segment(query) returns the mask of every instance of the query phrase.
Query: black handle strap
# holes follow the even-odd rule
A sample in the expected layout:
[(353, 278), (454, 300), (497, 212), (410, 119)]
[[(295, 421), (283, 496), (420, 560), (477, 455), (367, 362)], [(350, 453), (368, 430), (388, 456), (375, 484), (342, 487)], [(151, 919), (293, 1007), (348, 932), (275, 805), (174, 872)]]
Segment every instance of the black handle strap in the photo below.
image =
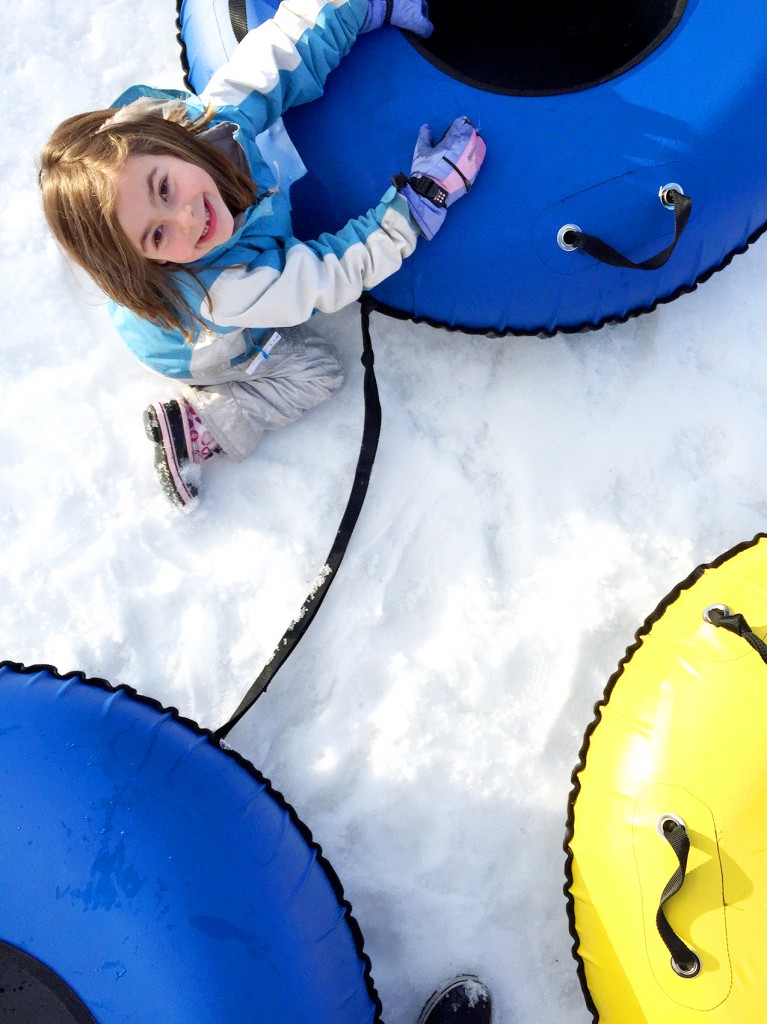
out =
[(229, 12), (231, 25), (238, 43), (242, 40), (248, 31), (246, 4), (245, 0), (229, 0)]
[(767, 664), (767, 644), (755, 634), (743, 615), (739, 613), (734, 613), (724, 606), (714, 606), (706, 609), (705, 616), (715, 626), (727, 629), (746, 640)]
[(700, 961), (696, 953), (690, 949), (672, 929), (665, 916), (663, 908), (665, 903), (680, 890), (685, 878), (690, 843), (685, 824), (674, 817), (668, 816), (661, 820), (659, 831), (672, 848), (677, 857), (679, 865), (662, 892), (656, 918), (656, 925), (659, 933), (671, 956), (671, 965), (676, 974), (686, 978), (692, 978), (700, 972)]
[(664, 201), (673, 207), (675, 229), (673, 241), (659, 253), (639, 263), (635, 263), (598, 238), (573, 228), (566, 232), (564, 240), (568, 245), (580, 250), (605, 264), (626, 269), (649, 270), (659, 269), (667, 262), (679, 241), (691, 215), (692, 201), (690, 197), (673, 188), (664, 193)]
[(312, 621), (324, 599), (341, 563), (364, 502), (377, 449), (381, 424), (381, 408), (374, 368), (374, 355), (369, 326), (370, 311), (374, 308), (372, 301), (365, 295), (361, 301), (361, 318), (363, 349), (361, 360), (364, 367), (363, 389), (365, 408), (361, 446), (350, 496), (330, 552), (296, 618), (285, 632), (270, 659), (264, 667), (229, 720), (212, 734), (219, 741), (239, 722), (266, 688), (300, 641)]
[[(662, 818), (659, 824), (659, 831), (673, 849), (678, 859), (678, 867), (664, 889), (656, 916), (656, 924), (659, 934), (671, 955), (671, 965), (674, 971), (682, 977), (689, 978), (696, 976), (701, 968), (699, 957), (676, 934), (668, 923), (663, 910), (664, 904), (679, 891), (685, 879), (690, 842), (686, 827), (682, 821), (670, 815)], [(725, 605), (712, 605), (704, 610), (704, 618), (715, 626), (727, 629), (747, 641), (763, 660), (767, 663), (767, 644), (756, 635), (742, 614), (733, 612)]]

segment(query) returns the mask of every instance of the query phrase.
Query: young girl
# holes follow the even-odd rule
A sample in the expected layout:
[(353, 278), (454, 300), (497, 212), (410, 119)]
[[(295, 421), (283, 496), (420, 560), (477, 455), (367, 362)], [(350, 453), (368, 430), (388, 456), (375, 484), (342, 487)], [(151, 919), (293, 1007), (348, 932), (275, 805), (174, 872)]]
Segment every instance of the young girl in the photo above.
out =
[(178, 399), (152, 404), (144, 414), (145, 430), (155, 446), (155, 463), (165, 494), (181, 508), (193, 504), (197, 493), (192, 466), (222, 452), (239, 462), (255, 449), (264, 432), (287, 424), (337, 391), (344, 377), (332, 347), (310, 337), (303, 325), (315, 311), (336, 312), (397, 270), (421, 234), (433, 238), (449, 205), (468, 190), (481, 166), (486, 146), (467, 119), (459, 117), (436, 145), (427, 125), (421, 129), (409, 178), (400, 174), (378, 204), (334, 233), (306, 243), (293, 237), (287, 191), (297, 159), (279, 118), (284, 109), (321, 96), (325, 79), (360, 34), (388, 21), (426, 36), (432, 31), (425, 0), (284, 0), (273, 17), (248, 33), (200, 96), (139, 86), (125, 92), (111, 108), (70, 117), (56, 129), (42, 152), (39, 176), (46, 219), (65, 253), (86, 270), (109, 297), (112, 320), (129, 347), (145, 365), (184, 384)]

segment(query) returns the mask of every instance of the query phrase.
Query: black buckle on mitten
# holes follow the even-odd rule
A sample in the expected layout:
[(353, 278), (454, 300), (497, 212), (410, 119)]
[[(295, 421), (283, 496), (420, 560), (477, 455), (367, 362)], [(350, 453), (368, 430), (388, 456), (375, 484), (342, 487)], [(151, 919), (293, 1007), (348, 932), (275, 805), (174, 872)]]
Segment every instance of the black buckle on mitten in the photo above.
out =
[(432, 179), (425, 176), (415, 176), (410, 178), (408, 182), (413, 191), (427, 199), (436, 206), (444, 206), (448, 195), (447, 191)]
[(435, 205), (441, 207), (445, 206), (448, 193), (431, 178), (424, 176), (412, 176), (408, 178), (404, 173), (400, 172), (390, 179), (399, 192), (408, 184), (415, 193), (427, 199)]

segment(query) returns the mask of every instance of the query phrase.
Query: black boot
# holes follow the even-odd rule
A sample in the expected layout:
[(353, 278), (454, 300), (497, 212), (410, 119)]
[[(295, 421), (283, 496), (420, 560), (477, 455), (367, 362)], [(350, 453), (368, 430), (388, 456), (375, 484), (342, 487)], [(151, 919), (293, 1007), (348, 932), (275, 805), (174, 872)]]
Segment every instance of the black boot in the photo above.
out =
[(486, 986), (473, 975), (462, 975), (455, 978), (441, 989), (433, 993), (423, 1008), (418, 1024), (491, 1024), (492, 1017), (490, 992)]

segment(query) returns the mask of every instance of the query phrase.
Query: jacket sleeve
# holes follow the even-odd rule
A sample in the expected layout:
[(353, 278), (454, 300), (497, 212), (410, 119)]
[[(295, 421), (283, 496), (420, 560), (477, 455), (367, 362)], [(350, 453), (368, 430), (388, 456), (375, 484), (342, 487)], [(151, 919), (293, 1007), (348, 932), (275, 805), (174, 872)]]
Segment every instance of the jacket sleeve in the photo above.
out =
[(205, 104), (210, 103), (220, 111), (227, 106), (237, 107), (259, 133), (267, 128), (289, 107), (314, 100), (321, 96), (326, 78), (352, 46), (366, 15), (369, 0), (282, 0), (273, 17), (250, 30), (234, 50), (228, 62), (216, 71), (200, 97)]
[(360, 217), (351, 220), (336, 234), (325, 233), (313, 241), (300, 241), (292, 236), (284, 243), (253, 254), (247, 265), (230, 267), (220, 273), (209, 287), (210, 301), (203, 302), (200, 311), (204, 319), (226, 328), (277, 328), (297, 325), (306, 321), (316, 312), (332, 313), (355, 301), (364, 290), (369, 290), (398, 270), (404, 260), (415, 248), (420, 231), (410, 215), (406, 201), (392, 186), (377, 206)]

